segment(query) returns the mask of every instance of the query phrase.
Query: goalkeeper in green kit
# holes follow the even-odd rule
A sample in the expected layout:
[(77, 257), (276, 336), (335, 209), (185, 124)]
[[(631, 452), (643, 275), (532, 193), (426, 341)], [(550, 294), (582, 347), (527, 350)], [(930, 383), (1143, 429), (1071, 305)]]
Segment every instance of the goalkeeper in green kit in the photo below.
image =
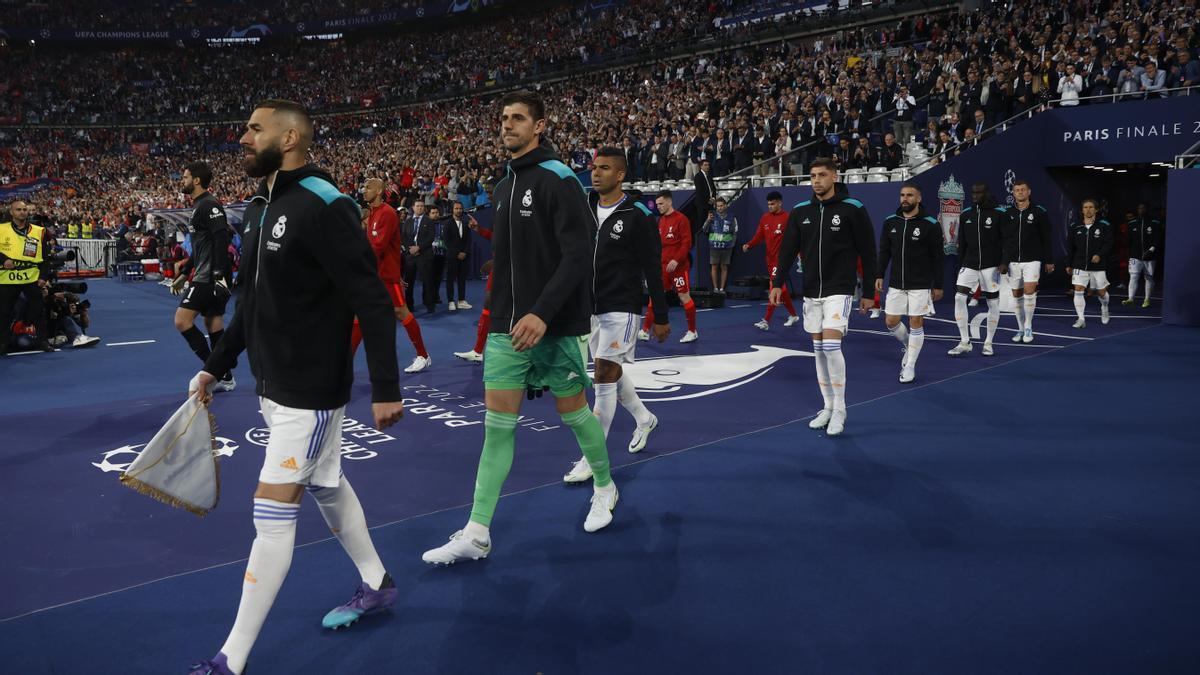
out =
[(590, 533), (609, 525), (619, 494), (611, 479), (604, 430), (587, 405), (586, 388), (591, 385), (579, 337), (589, 333), (592, 304), (590, 285), (596, 224), (583, 189), (572, 170), (556, 159), (554, 148), (540, 139), (546, 130), (546, 109), (540, 96), (527, 90), (507, 94), (501, 101), (501, 137), (510, 157), (507, 173), (494, 189), (494, 280), (491, 303), (492, 322), (484, 353), (485, 437), (475, 484), (474, 502), (468, 523), (442, 546), (425, 552), (423, 561), (438, 565), (488, 557), (492, 547), (489, 530), (502, 486), (512, 465), (519, 409), (526, 392), (550, 389), (564, 423), (573, 431), (594, 476), (594, 492), (583, 528)]

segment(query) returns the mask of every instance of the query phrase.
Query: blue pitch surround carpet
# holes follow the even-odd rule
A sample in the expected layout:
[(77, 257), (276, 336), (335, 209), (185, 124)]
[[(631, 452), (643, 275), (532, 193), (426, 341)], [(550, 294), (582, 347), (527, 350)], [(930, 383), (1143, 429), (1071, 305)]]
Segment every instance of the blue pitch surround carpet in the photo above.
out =
[[(1193, 672), (1200, 668), (1196, 598), (1200, 597), (1200, 463), (1189, 418), (1178, 412), (1200, 374), (1199, 331), (1159, 326), (1151, 313), (1116, 311), (1112, 323), (1072, 332), (1068, 302), (1042, 293), (1035, 346), (1012, 345), (1001, 330), (995, 358), (949, 359), (954, 325), (931, 320), (925, 345), (915, 385), (898, 385), (899, 347), (878, 322), (855, 315), (847, 341), (849, 418), (846, 436), (830, 440), (804, 424), (819, 406), (807, 337), (777, 316), (769, 333), (751, 327), (763, 309), (756, 303), (699, 313), (700, 342), (680, 346), (683, 312), (673, 312), (675, 334), (668, 344), (639, 346), (638, 384), (662, 424), (641, 456), (624, 452), (632, 422), (619, 410), (610, 445), (621, 497), (612, 527), (591, 536), (581, 530), (590, 490), (559, 483), (579, 451), (546, 398), (527, 405), (514, 466), (497, 513), (492, 559), (445, 569), (428, 568), (418, 557), (465, 522), (482, 435), (480, 368), (450, 356), (470, 345), (478, 309), (420, 320), (435, 367), (403, 381), (410, 399), (405, 421), (382, 436), (349, 422), (343, 430), (343, 467), (361, 496), (380, 552), (401, 590), (397, 611), (334, 634), (319, 629), (322, 613), (350, 597), (357, 575), (308, 500), (302, 512), (294, 565), (250, 661), (252, 674), (380, 672), (428, 673)], [(225, 439), (221, 506), (202, 521), (119, 486), (116, 474), (176, 406), (197, 363), (170, 324), (175, 301), (160, 287), (96, 282), (91, 293), (103, 342), (157, 341), (0, 361), (4, 509), (0, 639), (5, 673), (171, 673), (215, 652), (232, 622), (251, 538), (250, 497), (261, 460), (262, 425), (246, 364), (239, 366), (239, 391), (218, 397), (213, 407)], [(368, 415), (366, 384), (360, 384), (346, 416), (359, 421)], [(397, 340), (403, 366), (413, 356), (401, 330)]]

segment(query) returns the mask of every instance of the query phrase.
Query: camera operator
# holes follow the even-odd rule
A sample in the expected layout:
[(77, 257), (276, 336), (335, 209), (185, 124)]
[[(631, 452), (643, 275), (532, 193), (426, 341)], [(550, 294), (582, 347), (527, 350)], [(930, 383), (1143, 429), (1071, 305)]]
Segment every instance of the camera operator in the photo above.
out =
[(47, 340), (47, 330), (42, 291), (37, 283), (47, 267), (43, 257), (45, 229), (28, 222), (29, 206), (26, 201), (16, 200), (10, 206), (11, 221), (0, 223), (0, 333), (0, 357), (6, 356), (11, 336), (13, 313), (18, 297), (24, 296), (27, 303), (26, 312), (34, 323), (37, 332), (36, 347), (44, 351), (53, 351)]
[(79, 294), (86, 293), (87, 287), (85, 283), (51, 283), (42, 278), (38, 283), (42, 285), (46, 303), (48, 324), (55, 334), (50, 342), (70, 342), (72, 346), (77, 348), (94, 346), (100, 342), (100, 338), (86, 335), (86, 331), (90, 324), (90, 318), (88, 312), (90, 308), (90, 300), (81, 300)]

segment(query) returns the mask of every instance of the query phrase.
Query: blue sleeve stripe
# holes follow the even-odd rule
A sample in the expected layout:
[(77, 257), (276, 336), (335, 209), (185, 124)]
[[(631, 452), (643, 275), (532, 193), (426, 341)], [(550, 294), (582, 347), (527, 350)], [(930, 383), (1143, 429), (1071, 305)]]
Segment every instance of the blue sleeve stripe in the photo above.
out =
[(1044, 207), (1040, 205), (1036, 205), (1036, 207), (1044, 212), (1048, 212), (1047, 211)]
[(568, 167), (559, 160), (548, 160), (543, 162), (539, 163), (539, 167), (551, 171), (561, 178), (565, 179), (569, 177), (575, 177), (575, 173)]
[(935, 225), (939, 224), (938, 220), (932, 216), (927, 215), (924, 219), (925, 220), (931, 224)]
[(317, 176), (310, 176), (301, 180), (299, 184), (322, 199), (326, 205), (333, 203), (338, 198), (350, 198), (342, 193), (333, 185), (327, 181)]
[(860, 201), (856, 199), (852, 198), (847, 198), (843, 201), (859, 208), (864, 208), (864, 204)]
[(798, 208), (810, 205), (811, 204), (811, 200), (806, 200), (795, 205), (793, 208)]
[(635, 206), (646, 216), (650, 216), (652, 215), (649, 209), (645, 205), (640, 202), (635, 202)]

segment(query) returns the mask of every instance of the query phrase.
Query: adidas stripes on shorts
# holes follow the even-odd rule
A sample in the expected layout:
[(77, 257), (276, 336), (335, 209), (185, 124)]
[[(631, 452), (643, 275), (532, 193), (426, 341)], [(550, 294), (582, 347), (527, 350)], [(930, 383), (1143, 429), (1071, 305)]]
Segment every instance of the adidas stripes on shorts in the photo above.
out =
[(264, 464), (259, 476), (259, 482), (269, 484), (296, 484), (326, 487), (337, 487), (341, 473), (340, 458), (341, 430), (345, 410), (344, 406), (333, 410), (312, 410), (293, 408), (278, 404), (264, 397), (259, 397), (261, 410), (270, 433), (266, 449)]

